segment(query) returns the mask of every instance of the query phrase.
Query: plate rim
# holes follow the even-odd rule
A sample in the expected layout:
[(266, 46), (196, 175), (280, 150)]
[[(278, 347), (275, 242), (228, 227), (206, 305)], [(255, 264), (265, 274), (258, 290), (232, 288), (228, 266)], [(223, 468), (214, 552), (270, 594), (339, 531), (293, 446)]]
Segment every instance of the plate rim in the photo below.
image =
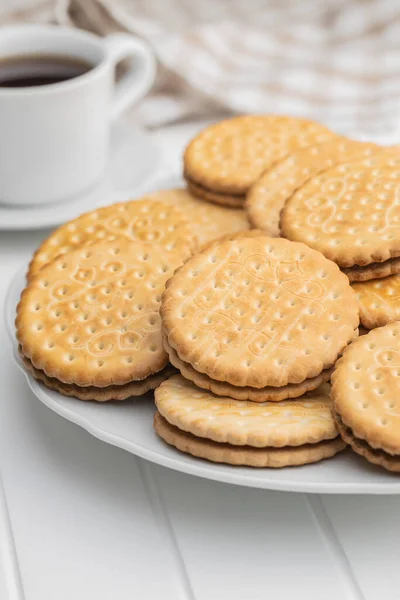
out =
[(193, 457), (193, 463), (182, 463), (177, 457), (161, 454), (156, 451), (144, 448), (142, 444), (128, 440), (116, 434), (108, 432), (101, 427), (95, 425), (86, 417), (80, 415), (66, 405), (62, 405), (49, 400), (47, 392), (33, 376), (24, 369), (18, 354), (14, 329), (15, 311), (15, 297), (19, 294), (27, 269), (26, 265), (22, 265), (13, 275), (8, 286), (5, 297), (3, 313), (3, 318), (13, 361), (25, 377), (32, 392), (45, 406), (60, 416), (83, 428), (94, 437), (104, 442), (127, 451), (136, 456), (167, 468), (180, 472), (214, 481), (258, 489), (264, 489), (297, 493), (327, 494), (338, 495), (350, 494), (355, 495), (365, 494), (372, 495), (400, 495), (400, 480), (395, 482), (369, 483), (345, 482), (341, 484), (326, 482), (321, 483), (310, 481), (265, 481), (251, 476), (252, 471), (249, 467), (249, 474), (230, 472), (218, 471), (219, 464), (205, 463)]

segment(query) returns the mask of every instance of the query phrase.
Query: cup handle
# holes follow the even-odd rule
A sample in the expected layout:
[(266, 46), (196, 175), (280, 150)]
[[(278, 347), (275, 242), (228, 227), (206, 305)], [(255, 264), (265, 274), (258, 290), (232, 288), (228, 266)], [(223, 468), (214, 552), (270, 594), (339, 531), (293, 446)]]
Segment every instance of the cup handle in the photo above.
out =
[(108, 48), (109, 56), (115, 67), (119, 61), (127, 58), (130, 59), (127, 71), (115, 85), (115, 93), (112, 105), (112, 119), (116, 118), (131, 104), (137, 101), (145, 95), (151, 87), (155, 79), (156, 67), (156, 62), (153, 53), (145, 43), (129, 34), (121, 33), (109, 34), (105, 39), (105, 43)]

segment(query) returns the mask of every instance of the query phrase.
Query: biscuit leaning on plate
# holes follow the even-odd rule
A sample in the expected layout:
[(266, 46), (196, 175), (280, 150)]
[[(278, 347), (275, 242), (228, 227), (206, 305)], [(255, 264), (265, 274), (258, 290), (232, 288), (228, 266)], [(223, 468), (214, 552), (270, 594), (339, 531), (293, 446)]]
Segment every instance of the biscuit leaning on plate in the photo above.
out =
[(41, 268), (52, 260), (72, 250), (103, 241), (111, 241), (121, 238), (139, 241), (149, 246), (156, 244), (160, 245), (166, 253), (176, 250), (180, 251), (182, 256), (182, 262), (192, 254), (197, 248), (197, 239), (193, 225), (187, 216), (176, 207), (160, 202), (151, 202), (144, 200), (139, 200), (115, 204), (86, 213), (64, 224), (55, 230), (41, 245), (35, 253), (30, 264), (27, 277), (31, 279)]
[(162, 298), (161, 314), (166, 348), (172, 362), (187, 377), (217, 394), (240, 399), (250, 398), (259, 401), (298, 396), (316, 387), (329, 376), (329, 371), (346, 346), (358, 335), (359, 316), (355, 295), (348, 281), (335, 264), (307, 246), (276, 238), (256, 237), (223, 242), (205, 249), (185, 263), (168, 282)]
[(363, 456), (370, 462), (381, 466), (391, 471), (400, 472), (400, 323), (395, 323), (375, 329), (352, 344), (337, 363), (332, 379), (333, 414), (342, 437), (352, 448), (357, 453)]
[(400, 272), (400, 202), (398, 196), (398, 187), (400, 183), (400, 153), (396, 155), (384, 153), (365, 159), (352, 161), (332, 168), (309, 181), (286, 202), (281, 214), (281, 232), (283, 236), (294, 241), (300, 241), (320, 251), (328, 258), (336, 262), (352, 281), (362, 281), (384, 277)]
[(231, 235), (243, 231), (248, 231), (250, 226), (246, 213), (242, 208), (238, 209), (220, 206), (203, 201), (191, 194), (188, 190), (181, 188), (175, 188), (177, 189), (163, 190), (147, 195), (145, 199), (174, 205), (188, 217), (196, 234), (200, 248), (216, 239), (226, 235)]
[(332, 456), (343, 449), (346, 445), (339, 437), (331, 412), (328, 384), (296, 400), (287, 400), (280, 403), (267, 403), (260, 404), (236, 401), (226, 397), (219, 397), (198, 388), (177, 374), (155, 390), (155, 400), (158, 411), (155, 416), (154, 426), (157, 434), (169, 444), (184, 452), (215, 462), (258, 467), (271, 467), (275, 468), (312, 463)]
[(239, 207), (243, 206), (246, 194), (250, 187), (261, 175), (264, 171), (287, 155), (299, 148), (323, 142), (335, 137), (335, 134), (321, 124), (305, 119), (275, 115), (251, 116), (237, 117), (222, 121), (203, 130), (189, 143), (184, 155), (184, 175), (190, 191), (201, 199), (227, 206)]
[(377, 144), (359, 142), (344, 138), (338, 137), (321, 144), (311, 145), (297, 150), (277, 163), (257, 180), (249, 190), (246, 197), (246, 209), (248, 213), (249, 219), (253, 226), (264, 230), (271, 236), (278, 237), (280, 233), (279, 223), (280, 213), (288, 199), (311, 178), (337, 164), (353, 158), (368, 156), (379, 150)]
[(159, 308), (166, 281), (182, 261), (180, 250), (165, 252), (162, 246), (122, 238), (114, 241), (102, 242), (72, 251), (44, 266), (28, 284), (21, 296), (16, 318), (17, 336), (24, 362), (34, 375), (50, 388), (82, 399), (105, 400), (126, 398), (156, 387), (172, 370), (165, 371), (169, 359), (163, 347)]

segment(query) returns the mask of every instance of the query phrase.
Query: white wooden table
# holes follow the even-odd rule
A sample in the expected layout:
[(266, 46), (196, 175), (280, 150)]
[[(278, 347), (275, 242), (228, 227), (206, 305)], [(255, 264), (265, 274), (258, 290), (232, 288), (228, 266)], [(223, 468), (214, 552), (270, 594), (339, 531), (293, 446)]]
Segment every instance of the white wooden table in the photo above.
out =
[[(319, 599), (330, 600), (400, 600), (400, 500), (396, 497), (311, 496), (246, 489), (194, 478), (158, 467), (94, 439), (89, 434), (46, 409), (30, 392), (24, 379), (12, 363), (4, 327), (0, 324), (0, 469), (5, 493), (0, 495), (0, 600), (154, 600), (265, 600)], [(0, 309), (9, 280), (48, 232), (43, 230), (29, 233), (0, 233)], [(168, 164), (177, 169), (182, 146), (195, 129), (189, 127), (158, 132), (155, 138), (162, 148), (168, 151)]]

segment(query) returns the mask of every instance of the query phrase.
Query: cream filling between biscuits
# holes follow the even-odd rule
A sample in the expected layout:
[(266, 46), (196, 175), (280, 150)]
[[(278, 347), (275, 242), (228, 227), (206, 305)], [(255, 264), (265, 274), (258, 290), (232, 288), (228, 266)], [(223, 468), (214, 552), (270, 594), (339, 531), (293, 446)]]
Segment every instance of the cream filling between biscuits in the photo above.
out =
[(345, 274), (350, 273), (359, 273), (361, 274), (367, 271), (374, 270), (378, 271), (383, 268), (389, 267), (400, 270), (400, 257), (393, 257), (381, 262), (374, 262), (363, 265), (357, 265), (357, 264), (347, 267), (343, 267), (339, 266)]
[[(183, 368), (190, 372), (191, 371), (202, 378), (206, 381), (214, 382), (222, 386), (225, 385), (233, 389), (242, 390), (253, 390), (254, 392), (271, 391), (271, 393), (278, 392), (285, 389), (291, 390), (291, 389), (295, 390), (307, 382), (312, 382), (317, 379), (321, 378), (321, 383), (306, 391), (311, 391), (316, 388), (324, 382), (329, 381), (333, 368), (331, 367), (324, 369), (316, 376), (311, 378), (307, 378), (299, 383), (288, 383), (282, 386), (265, 386), (260, 388), (256, 388), (249, 386), (236, 386), (226, 381), (214, 380), (206, 373), (198, 371), (189, 363), (181, 359), (176, 349), (170, 345), (167, 335), (164, 330), (163, 334), (164, 346), (169, 356), (170, 361), (176, 368), (180, 370)], [(201, 387), (198, 379), (195, 383)], [(204, 389), (209, 389), (208, 387)]]
[(202, 190), (206, 193), (209, 193), (218, 196), (222, 198), (227, 197), (232, 197), (238, 200), (245, 200), (246, 192), (241, 193), (237, 193), (226, 191), (223, 192), (218, 190), (214, 190), (203, 185), (203, 184), (196, 181), (185, 174), (184, 175), (186, 181), (190, 184)]
[(400, 464), (400, 455), (393, 455), (381, 449), (374, 448), (368, 444), (368, 442), (357, 437), (353, 433), (352, 429), (345, 424), (338, 413), (333, 411), (335, 421), (337, 421), (339, 426), (344, 432), (347, 437), (351, 440), (352, 445), (361, 449), (365, 449), (369, 453), (377, 458), (381, 458), (387, 461)]

